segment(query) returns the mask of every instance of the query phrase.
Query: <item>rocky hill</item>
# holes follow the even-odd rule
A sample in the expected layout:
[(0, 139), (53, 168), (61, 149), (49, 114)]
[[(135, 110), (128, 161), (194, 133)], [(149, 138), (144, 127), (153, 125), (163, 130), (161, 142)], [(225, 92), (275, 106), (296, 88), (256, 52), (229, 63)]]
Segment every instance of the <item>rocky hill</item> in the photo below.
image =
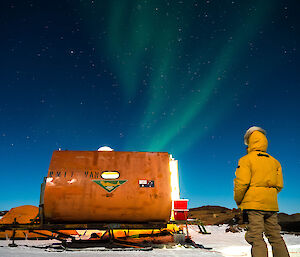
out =
[[(189, 212), (189, 218), (196, 218), (202, 221), (204, 225), (212, 225), (227, 224), (232, 226), (235, 225), (239, 225), (240, 227), (244, 227), (243, 222), (242, 214), (240, 210), (236, 209), (229, 209), (225, 207), (217, 206), (203, 206), (196, 208), (191, 208)], [(278, 221), (282, 228), (282, 231), (300, 233), (300, 213), (290, 215), (283, 213), (278, 213)]]
[(203, 223), (205, 225), (210, 225), (229, 224), (233, 222), (233, 221), (237, 223), (240, 221), (242, 217), (240, 211), (237, 209), (229, 209), (224, 207), (218, 206), (201, 206), (203, 207), (193, 208), (189, 209), (189, 218), (195, 218), (200, 219)]

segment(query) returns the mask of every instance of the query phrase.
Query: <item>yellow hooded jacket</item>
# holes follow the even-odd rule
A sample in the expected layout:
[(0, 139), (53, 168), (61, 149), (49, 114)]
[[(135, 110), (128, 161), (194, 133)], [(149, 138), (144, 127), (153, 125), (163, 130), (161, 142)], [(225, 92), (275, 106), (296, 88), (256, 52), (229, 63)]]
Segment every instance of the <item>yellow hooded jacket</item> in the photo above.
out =
[(278, 211), (277, 193), (283, 188), (283, 181), (281, 165), (277, 160), (270, 155), (266, 153), (268, 142), (266, 136), (262, 133), (258, 131), (254, 131), (249, 137), (248, 154), (244, 156), (239, 160), (238, 167), (236, 170), (236, 177), (234, 180), (234, 198), (239, 208), (246, 209), (268, 211)]

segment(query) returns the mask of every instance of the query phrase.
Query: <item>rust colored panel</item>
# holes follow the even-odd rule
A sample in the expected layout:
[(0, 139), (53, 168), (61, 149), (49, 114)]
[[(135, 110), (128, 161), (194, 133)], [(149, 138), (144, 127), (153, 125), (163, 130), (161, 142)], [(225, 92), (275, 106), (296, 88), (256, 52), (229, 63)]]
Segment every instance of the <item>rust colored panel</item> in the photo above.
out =
[[(0, 226), (6, 224), (13, 224), (16, 218), (16, 222), (20, 224), (27, 224), (31, 223), (32, 219), (36, 218), (38, 214), (39, 208), (35, 206), (29, 205), (23, 205), (25, 206), (21, 206), (13, 208), (0, 219)], [(48, 236), (53, 236), (53, 233), (49, 231), (39, 230), (35, 230), (36, 232), (45, 234), (44, 235), (43, 237), (42, 235), (32, 232), (28, 232), (30, 231), (26, 230), (26, 225), (24, 225), (22, 230), (16, 230), (15, 237), (17, 239), (22, 239), (29, 238), (27, 239), (40, 238), (45, 238)], [(11, 238), (13, 234), (13, 229), (8, 229), (10, 230), (0, 231), (0, 239), (2, 239)], [(60, 232), (71, 235), (77, 235), (77, 234), (76, 230), (66, 230), (68, 231), (61, 230)]]
[[(131, 223), (167, 221), (170, 219), (171, 207), (171, 190), (169, 160), (169, 154), (161, 152), (124, 152), (72, 151), (55, 151), (51, 160), (44, 195), (44, 214), (45, 220), (57, 223), (60, 222), (79, 222), (83, 223), (98, 222), (126, 222)], [(104, 171), (117, 171), (121, 175), (116, 179), (102, 179), (100, 174)]]

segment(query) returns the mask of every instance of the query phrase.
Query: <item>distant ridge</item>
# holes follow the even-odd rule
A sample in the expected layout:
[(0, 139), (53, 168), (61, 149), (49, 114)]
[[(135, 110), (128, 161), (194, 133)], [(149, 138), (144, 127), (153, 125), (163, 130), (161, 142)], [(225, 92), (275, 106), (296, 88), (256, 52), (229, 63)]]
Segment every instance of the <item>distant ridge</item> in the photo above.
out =
[(225, 207), (219, 206), (210, 205), (207, 205), (203, 206), (194, 208), (190, 208), (191, 211), (206, 210), (222, 211), (230, 211), (231, 209)]
[[(218, 225), (222, 224), (235, 225), (239, 225), (242, 227), (246, 227), (243, 224), (242, 215), (241, 211), (237, 209), (231, 209), (221, 206), (208, 205), (189, 209), (189, 218), (196, 218), (202, 221), (204, 225)], [(293, 232), (297, 233), (300, 232), (300, 213), (292, 214), (291, 215), (284, 213), (278, 213), (278, 220), (283, 232), (284, 231), (289, 232)]]

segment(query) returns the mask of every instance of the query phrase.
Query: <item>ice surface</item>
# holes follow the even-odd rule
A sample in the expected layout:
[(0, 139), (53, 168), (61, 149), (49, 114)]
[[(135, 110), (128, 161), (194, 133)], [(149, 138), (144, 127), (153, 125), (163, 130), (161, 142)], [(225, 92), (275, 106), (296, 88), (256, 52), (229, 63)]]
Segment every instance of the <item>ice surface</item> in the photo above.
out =
[[(30, 246), (37, 246), (48, 245), (57, 241), (53, 240), (31, 240), (15, 241), (19, 246), (15, 248), (8, 247), (9, 241), (4, 240), (0, 242), (0, 257), (33, 257), (37, 256), (60, 257), (64, 256), (77, 257), (83, 257), (110, 256), (114, 257), (121, 256), (139, 256), (143, 257), (158, 256), (178, 256), (182, 257), (186, 256), (193, 257), (202, 257), (225, 256), (229, 257), (238, 256), (251, 256), (250, 252), (250, 248), (244, 238), (245, 232), (237, 233), (225, 233), (226, 225), (222, 226), (207, 226), (206, 230), (212, 233), (207, 235), (199, 234), (197, 226), (189, 226), (189, 232), (192, 238), (196, 243), (204, 245), (206, 247), (212, 247), (212, 250), (196, 249), (187, 249), (179, 246), (172, 249), (155, 249), (151, 251), (97, 251), (86, 250), (67, 252), (69, 251), (59, 252), (48, 252), (42, 249), (33, 248)], [(300, 237), (293, 235), (283, 235), (288, 247), (291, 257), (300, 257)], [(271, 256), (271, 250), (269, 247), (270, 255)], [(26, 247), (25, 245), (29, 246), (31, 247)]]
[[(189, 226), (189, 232), (193, 240), (198, 243), (202, 244), (206, 247), (212, 247), (214, 251), (222, 253), (222, 256), (251, 256), (250, 245), (244, 240), (245, 232), (237, 233), (226, 233), (225, 230), (227, 227), (227, 225), (220, 226), (206, 226), (207, 231), (211, 232), (211, 235), (203, 235), (198, 233), (198, 228), (195, 226)], [(300, 237), (295, 235), (285, 234), (283, 237), (286, 243), (291, 256), (300, 256)], [(269, 256), (272, 256), (272, 253), (270, 245), (268, 245), (269, 252)]]

